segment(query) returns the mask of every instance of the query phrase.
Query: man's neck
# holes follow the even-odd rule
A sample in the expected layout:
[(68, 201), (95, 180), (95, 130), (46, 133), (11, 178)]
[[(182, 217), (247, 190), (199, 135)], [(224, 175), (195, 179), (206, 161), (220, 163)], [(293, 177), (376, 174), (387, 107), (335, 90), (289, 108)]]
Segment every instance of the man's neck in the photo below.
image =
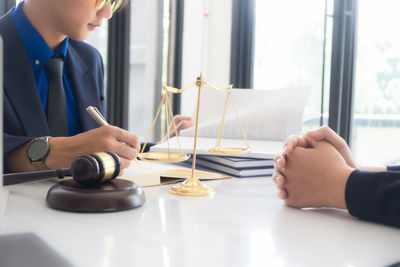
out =
[(66, 35), (59, 32), (54, 26), (55, 24), (52, 18), (52, 12), (46, 11), (46, 7), (40, 5), (40, 0), (35, 3), (31, 1), (26, 1), (23, 6), (22, 9), (25, 15), (30, 22), (33, 26), (40, 34), (50, 48), (55, 51), (59, 45), (63, 42), (66, 37)]

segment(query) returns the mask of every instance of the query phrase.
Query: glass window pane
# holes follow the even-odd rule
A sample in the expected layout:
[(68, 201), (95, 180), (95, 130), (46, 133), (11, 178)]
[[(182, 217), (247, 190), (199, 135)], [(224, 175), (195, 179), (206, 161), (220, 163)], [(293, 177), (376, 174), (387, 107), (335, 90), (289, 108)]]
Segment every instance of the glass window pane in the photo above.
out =
[[(131, 2), (131, 22), (130, 53), (130, 81), (129, 102), (128, 125), (128, 130), (138, 135), (141, 141), (145, 141), (149, 131), (152, 127), (152, 123), (161, 97), (162, 55), (163, 57), (162, 36), (159, 35), (165, 32), (165, 27), (168, 27), (168, 23), (162, 24), (163, 16), (168, 15), (163, 13), (163, 1), (153, 0), (139, 0)], [(158, 124), (147, 141), (159, 140), (160, 132)]]
[(396, 0), (383, 0), (379, 1), (369, 0), (359, 1), (359, 12), (358, 31), (354, 105), (353, 124), (351, 143), (356, 160), (362, 165), (374, 165), (395, 164), (400, 162), (400, 155), (397, 150), (392, 148), (398, 143), (400, 133), (400, 107), (399, 103), (400, 95), (400, 36), (397, 31), (400, 21), (398, 14), (400, 7), (400, 2)]
[(107, 63), (108, 33), (108, 22), (107, 20), (103, 20), (101, 27), (96, 30), (97, 31), (92, 32), (86, 42), (95, 47), (99, 50), (100, 53), (103, 58), (104, 64), (104, 70), (106, 70)]
[[(288, 0), (279, 1), (269, 0), (257, 0), (256, 5), (256, 21), (254, 67), (254, 89), (293, 87), (312, 87), (311, 95), (306, 110), (306, 116), (314, 119), (306, 123), (305, 128), (310, 128), (320, 125), (321, 113), (328, 111), (329, 84), (332, 26), (332, 18), (329, 14), (333, 8), (333, 1), (309, 0), (304, 1)], [(327, 124), (326, 119), (322, 124)]]
[(108, 21), (103, 19), (102, 26), (97, 29), (96, 31), (92, 32), (86, 42), (98, 49), (103, 59), (104, 65), (105, 74), (106, 74), (107, 64), (107, 59), (108, 39)]
[(85, 41), (94, 47), (99, 51), (101, 55), (103, 60), (104, 70), (104, 79), (105, 97), (107, 94), (107, 61), (108, 39), (108, 20), (103, 20), (102, 26), (97, 29), (96, 31), (92, 32), (88, 39)]

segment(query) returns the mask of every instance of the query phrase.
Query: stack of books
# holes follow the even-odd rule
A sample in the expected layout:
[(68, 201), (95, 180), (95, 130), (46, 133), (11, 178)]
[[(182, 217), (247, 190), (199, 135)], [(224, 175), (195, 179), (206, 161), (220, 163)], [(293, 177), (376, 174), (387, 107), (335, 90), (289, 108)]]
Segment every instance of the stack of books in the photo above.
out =
[(274, 168), (273, 163), (273, 159), (252, 158), (238, 157), (219, 156), (209, 155), (198, 155), (196, 158), (196, 166), (201, 167), (215, 171), (220, 172), (234, 176), (243, 178), (248, 177), (272, 176)]

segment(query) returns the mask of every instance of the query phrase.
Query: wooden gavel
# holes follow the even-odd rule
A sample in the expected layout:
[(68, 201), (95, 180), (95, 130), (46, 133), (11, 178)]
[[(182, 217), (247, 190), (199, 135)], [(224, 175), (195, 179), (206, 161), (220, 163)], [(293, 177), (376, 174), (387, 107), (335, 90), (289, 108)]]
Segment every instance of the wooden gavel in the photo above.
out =
[(95, 186), (97, 185), (113, 179), (120, 173), (121, 167), (121, 163), (119, 157), (115, 153), (106, 151), (108, 152), (101, 152), (90, 154), (86, 154), (80, 155), (73, 160), (70, 168), (61, 168), (52, 170), (25, 172), (6, 174), (3, 175), (4, 185), (9, 185), (22, 183), (46, 179), (53, 178), (58, 178), (62, 179), (66, 176), (72, 176), (75, 181), (81, 185), (87, 187)]

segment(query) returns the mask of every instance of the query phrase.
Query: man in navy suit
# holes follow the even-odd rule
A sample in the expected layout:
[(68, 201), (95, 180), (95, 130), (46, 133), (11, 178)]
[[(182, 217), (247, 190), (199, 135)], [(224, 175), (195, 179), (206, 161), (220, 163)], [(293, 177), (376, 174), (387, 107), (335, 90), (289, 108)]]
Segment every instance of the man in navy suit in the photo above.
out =
[[(4, 41), (4, 130), (3, 134), (5, 167), (6, 172), (51, 169), (70, 166), (72, 160), (79, 154), (109, 151), (117, 153), (120, 157), (123, 169), (128, 167), (140, 149), (140, 143), (136, 135), (118, 127), (110, 126), (98, 127), (95, 121), (86, 113), (86, 106), (96, 106), (103, 115), (105, 111), (104, 98), (104, 74), (102, 58), (96, 49), (82, 42), (88, 35), (102, 24), (103, 19), (110, 19), (123, 0), (27, 0), (0, 18), (0, 33)], [(50, 99), (48, 95), (51, 77), (45, 66), (48, 61), (56, 58), (63, 59), (62, 82), (66, 101), (66, 122), (68, 134), (53, 138), (49, 127), (48, 108)], [(189, 117), (177, 115), (173, 118), (178, 130), (193, 126)]]
[[(140, 148), (138, 137), (134, 134), (114, 126), (97, 127), (95, 121), (89, 117), (85, 110), (88, 105), (98, 107), (103, 114), (105, 110), (103, 68), (102, 58), (96, 49), (82, 42), (94, 30), (101, 25), (103, 19), (109, 19), (120, 1), (106, 0), (27, 0), (0, 18), (0, 33), (4, 41), (4, 148), (6, 171), (19, 171), (38, 170), (50, 168), (68, 167), (73, 159), (79, 154), (103, 151), (113, 151), (120, 156), (123, 167), (127, 167), (137, 155)], [(64, 62), (62, 81), (65, 93), (68, 122), (68, 134), (64, 137), (51, 137), (47, 119), (48, 74), (44, 69), (45, 61), (56, 57), (62, 58)]]

